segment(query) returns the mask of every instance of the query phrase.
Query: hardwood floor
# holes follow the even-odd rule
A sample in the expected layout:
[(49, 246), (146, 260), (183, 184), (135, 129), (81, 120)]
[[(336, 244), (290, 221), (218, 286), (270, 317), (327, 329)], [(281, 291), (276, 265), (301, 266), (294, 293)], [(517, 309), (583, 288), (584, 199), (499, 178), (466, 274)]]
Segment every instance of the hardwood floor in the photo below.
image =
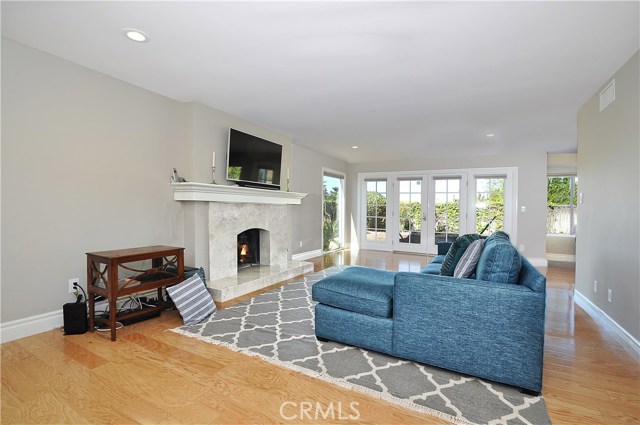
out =
[[(119, 329), (117, 342), (109, 341), (109, 332), (67, 336), (55, 330), (1, 345), (1, 424), (39, 423), (43, 424), (76, 423), (235, 424), (288, 423), (441, 424), (445, 421), (414, 412), (226, 349), (166, 331), (182, 323), (177, 311), (163, 312), (161, 317)], [(598, 324), (573, 302), (574, 269), (550, 266), (548, 272), (547, 323), (543, 393), (553, 424), (607, 424), (640, 422), (640, 366), (619, 346), (614, 331)], [(312, 259), (317, 270), (339, 264), (353, 264), (392, 270), (417, 271), (427, 262), (424, 256), (362, 251), (356, 254), (341, 252)], [(358, 420), (349, 419), (351, 402), (357, 402)], [(333, 406), (334, 414), (323, 420), (322, 414)], [(300, 413), (308, 407), (310, 419)]]

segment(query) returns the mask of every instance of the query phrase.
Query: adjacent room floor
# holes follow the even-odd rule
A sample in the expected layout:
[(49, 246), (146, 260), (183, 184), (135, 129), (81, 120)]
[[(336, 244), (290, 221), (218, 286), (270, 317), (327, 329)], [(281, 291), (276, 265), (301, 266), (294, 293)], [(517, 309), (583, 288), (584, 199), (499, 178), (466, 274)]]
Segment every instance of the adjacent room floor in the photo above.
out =
[[(158, 318), (119, 329), (117, 342), (111, 342), (107, 333), (89, 333), (82, 335), (66, 336), (55, 330), (1, 345), (2, 363), (1, 424), (30, 423), (153, 423), (160, 424), (189, 423), (286, 423), (281, 414), (281, 406), (287, 401), (289, 410), (308, 402), (326, 409), (329, 404), (347, 406), (352, 402), (358, 402), (360, 417), (358, 423), (399, 424), (443, 424), (442, 420), (417, 413), (226, 349), (166, 331), (182, 324), (176, 311), (168, 311)], [(574, 269), (564, 264), (551, 264), (548, 269), (547, 323), (543, 393), (551, 419), (555, 424), (618, 423), (638, 423), (640, 419), (640, 369), (637, 362), (622, 348), (614, 331), (605, 324), (597, 323), (573, 302)], [(428, 261), (426, 257), (417, 255), (362, 251), (356, 254), (344, 251), (312, 259), (316, 271), (337, 264), (354, 264), (390, 270), (417, 271)], [(333, 420), (303, 421), (308, 422), (348, 422), (337, 417)]]

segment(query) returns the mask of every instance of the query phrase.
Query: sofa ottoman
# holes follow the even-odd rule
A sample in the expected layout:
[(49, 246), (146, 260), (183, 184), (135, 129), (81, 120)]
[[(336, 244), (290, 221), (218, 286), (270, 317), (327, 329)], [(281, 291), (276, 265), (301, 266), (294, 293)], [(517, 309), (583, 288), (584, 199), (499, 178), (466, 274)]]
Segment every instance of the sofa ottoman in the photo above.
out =
[(312, 290), (312, 299), (318, 303), (315, 309), (315, 315), (316, 335), (319, 339), (340, 341), (352, 345), (390, 354), (392, 353), (393, 301), (394, 280), (396, 272), (353, 266), (333, 275), (329, 276), (313, 285)]

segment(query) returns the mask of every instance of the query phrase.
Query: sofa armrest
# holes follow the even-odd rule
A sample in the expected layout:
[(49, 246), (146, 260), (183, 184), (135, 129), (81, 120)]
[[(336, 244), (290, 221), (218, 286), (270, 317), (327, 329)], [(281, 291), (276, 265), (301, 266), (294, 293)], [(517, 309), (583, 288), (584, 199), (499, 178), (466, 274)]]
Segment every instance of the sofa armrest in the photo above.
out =
[(541, 390), (545, 320), (545, 293), (533, 291), (524, 285), (503, 284), (417, 273), (398, 273), (395, 278), (393, 314), (394, 328), (394, 355), (535, 391)]

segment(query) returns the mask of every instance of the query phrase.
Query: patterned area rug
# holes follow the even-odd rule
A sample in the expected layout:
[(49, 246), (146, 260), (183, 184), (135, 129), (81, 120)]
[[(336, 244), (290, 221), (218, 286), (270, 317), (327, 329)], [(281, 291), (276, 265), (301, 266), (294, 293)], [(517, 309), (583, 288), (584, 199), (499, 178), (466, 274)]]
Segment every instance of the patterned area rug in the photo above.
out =
[(424, 413), (461, 424), (550, 424), (543, 397), (531, 397), (520, 393), (516, 388), (393, 357), (379, 353), (337, 343), (316, 341), (314, 330), (314, 303), (311, 299), (311, 288), (314, 283), (327, 276), (342, 270), (345, 266), (338, 266), (304, 276), (292, 283), (272, 290), (217, 312), (204, 323), (172, 329), (175, 332), (226, 347), (245, 354), (260, 357), (270, 362)]

